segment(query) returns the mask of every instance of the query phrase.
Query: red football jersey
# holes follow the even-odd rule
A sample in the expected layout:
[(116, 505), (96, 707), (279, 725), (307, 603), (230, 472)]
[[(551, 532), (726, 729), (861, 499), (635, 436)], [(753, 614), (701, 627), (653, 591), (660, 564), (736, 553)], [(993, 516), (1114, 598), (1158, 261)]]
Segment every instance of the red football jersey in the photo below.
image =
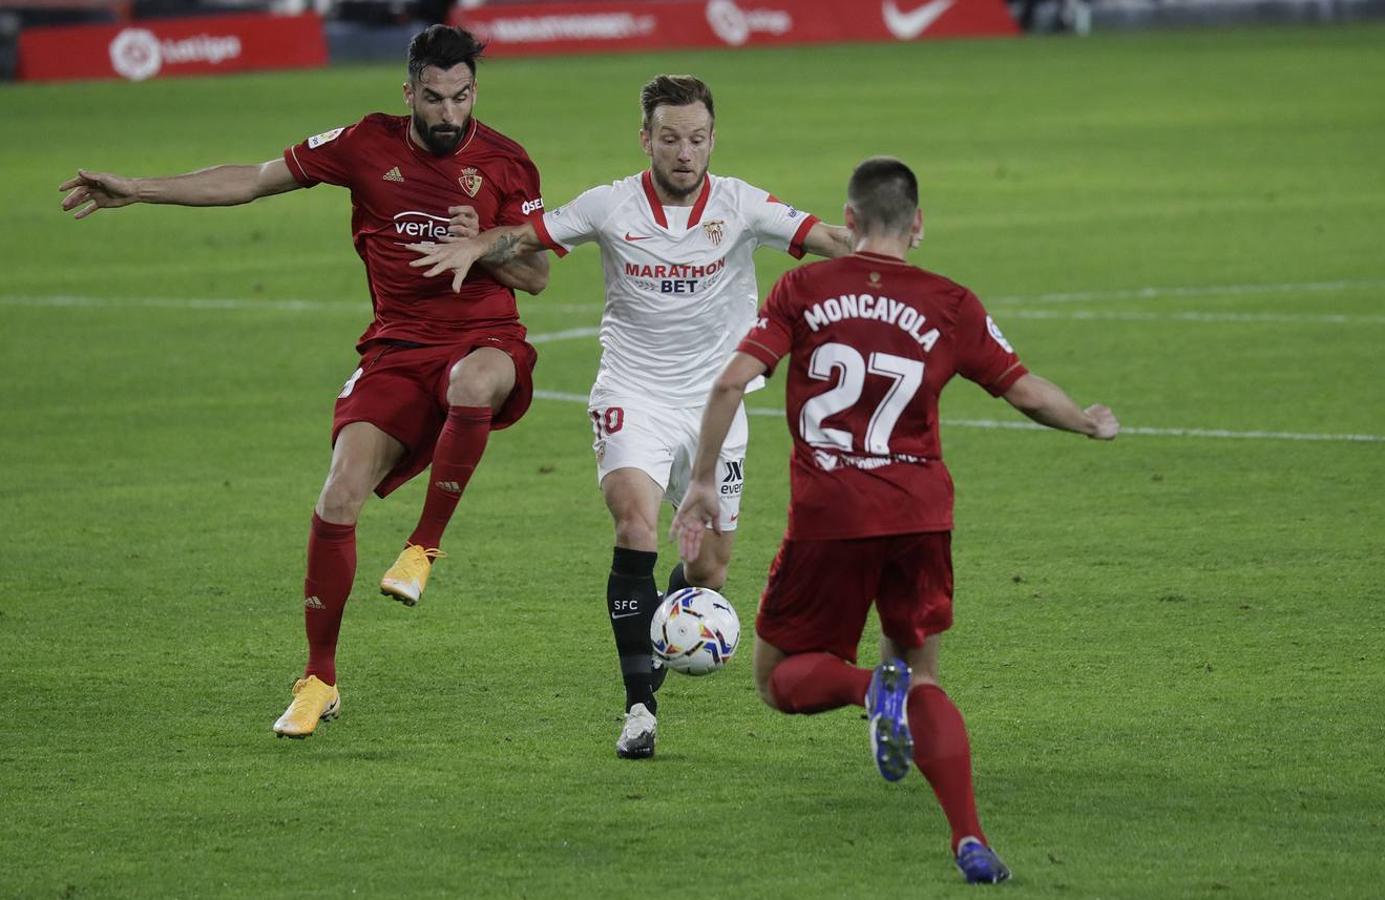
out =
[(359, 340), (362, 348), (373, 339), (392, 339), (432, 345), (449, 343), (462, 331), (518, 326), (518, 312), (513, 293), (479, 266), (472, 268), (459, 294), (451, 290), (451, 272), (427, 279), (407, 264), (419, 257), (404, 245), (439, 238), (447, 233), (449, 206), (470, 205), (476, 208), (481, 229), (517, 224), (543, 213), (538, 171), (520, 145), (472, 118), (455, 152), (441, 158), (415, 145), (409, 136), (409, 117), (371, 114), (354, 125), (319, 134), (285, 150), (284, 158), (298, 182), (307, 188), (323, 182), (347, 187), (351, 190), (353, 239), (358, 254), (365, 263), (375, 318)]
[(973, 293), (954, 282), (891, 257), (858, 252), (847, 257), (810, 264), (788, 272), (773, 286), (757, 321), (738, 349), (774, 368), (782, 357), (790, 355), (786, 400), (787, 418), (794, 442), (787, 538), (801, 540), (839, 539), (952, 529), (953, 485), (942, 457), (938, 426), (938, 397), (953, 374), (961, 374), (999, 397), (1027, 371)]

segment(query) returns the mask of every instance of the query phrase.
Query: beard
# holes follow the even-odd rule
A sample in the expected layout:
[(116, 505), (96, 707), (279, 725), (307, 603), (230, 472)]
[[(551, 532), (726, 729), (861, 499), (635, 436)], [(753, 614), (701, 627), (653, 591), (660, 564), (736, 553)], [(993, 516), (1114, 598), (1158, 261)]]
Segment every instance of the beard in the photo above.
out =
[(708, 167), (704, 166), (692, 183), (691, 187), (686, 188), (671, 183), (657, 166), (651, 166), (653, 179), (664, 193), (671, 198), (681, 200), (691, 195), (702, 187)]
[(412, 113), (412, 121), (415, 132), (420, 136), (428, 150), (435, 155), (442, 156), (450, 154), (458, 147), (466, 130), (466, 123), (459, 125), (440, 125), (429, 127), (418, 113)]

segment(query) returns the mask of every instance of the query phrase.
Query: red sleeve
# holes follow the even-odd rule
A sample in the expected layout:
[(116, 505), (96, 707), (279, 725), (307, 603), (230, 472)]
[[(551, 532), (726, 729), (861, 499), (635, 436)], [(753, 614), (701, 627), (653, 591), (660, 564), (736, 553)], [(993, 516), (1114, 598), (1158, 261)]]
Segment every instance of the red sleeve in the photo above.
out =
[(956, 369), (958, 373), (981, 386), (994, 396), (1000, 397), (1021, 377), (1028, 371), (976, 296), (967, 290), (962, 300), (956, 326)]
[(560, 258), (564, 256), (569, 252), (567, 248), (553, 238), (547, 226), (543, 215), (540, 214), (533, 219), (533, 223), (536, 235), (542, 244), (547, 248), (552, 251)]
[(284, 151), (284, 159), (295, 179), (304, 187), (312, 187), (320, 183), (325, 183), (349, 187), (358, 156), (359, 132), (362, 122), (348, 127), (334, 129), (306, 139), (301, 143), (291, 146)]
[(790, 292), (787, 286), (789, 275), (785, 274), (775, 283), (758, 314), (756, 321), (737, 347), (739, 351), (749, 354), (767, 366), (766, 376), (772, 375), (778, 363), (791, 349), (793, 333), (790, 305)]
[(526, 155), (514, 159), (510, 171), (510, 181), (506, 186), (504, 196), (496, 215), (496, 225), (516, 225), (541, 219), (543, 212), (543, 203), (538, 169)]
[(802, 259), (806, 251), (804, 243), (809, 232), (819, 220), (816, 216), (809, 214), (796, 231), (789, 245), (787, 252), (796, 259)]

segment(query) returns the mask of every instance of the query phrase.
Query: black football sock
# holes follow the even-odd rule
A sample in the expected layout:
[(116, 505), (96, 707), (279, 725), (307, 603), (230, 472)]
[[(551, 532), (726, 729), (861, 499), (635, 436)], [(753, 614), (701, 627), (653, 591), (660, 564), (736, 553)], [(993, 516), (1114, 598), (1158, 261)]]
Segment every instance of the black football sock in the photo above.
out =
[(652, 650), (649, 634), (651, 621), (658, 601), (657, 590), (653, 575), (658, 553), (615, 547), (613, 555), (612, 570), (608, 580), (607, 601), (625, 689), (627, 712), (635, 703), (644, 703), (651, 713), (656, 713), (657, 703), (654, 697)]
[(680, 561), (672, 570), (669, 575), (666, 595), (671, 594), (678, 590), (691, 586), (684, 575), (684, 564)]
[[(670, 571), (665, 597), (681, 589), (693, 586), (685, 575), (684, 565), (681, 561)], [(665, 664), (655, 670), (652, 684), (653, 690), (657, 692), (661, 687), (668, 672), (668, 668)]]
[[(670, 572), (667, 589), (665, 597), (683, 588), (691, 586), (684, 576), (684, 564), (680, 561)], [(661, 665), (654, 670), (652, 684), (652, 689), (656, 692), (661, 688), (668, 673), (668, 665)]]

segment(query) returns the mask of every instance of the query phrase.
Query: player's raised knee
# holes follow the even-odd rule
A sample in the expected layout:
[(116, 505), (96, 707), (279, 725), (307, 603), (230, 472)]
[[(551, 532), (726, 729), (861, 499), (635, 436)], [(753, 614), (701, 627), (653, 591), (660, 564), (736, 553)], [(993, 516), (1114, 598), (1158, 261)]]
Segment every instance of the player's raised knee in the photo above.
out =
[(516, 377), (514, 364), (509, 355), (500, 350), (492, 348), (480, 348), (454, 364), (449, 372), (447, 398), (449, 406), (482, 407), (487, 406), (497, 411), (504, 403), (514, 388)]

